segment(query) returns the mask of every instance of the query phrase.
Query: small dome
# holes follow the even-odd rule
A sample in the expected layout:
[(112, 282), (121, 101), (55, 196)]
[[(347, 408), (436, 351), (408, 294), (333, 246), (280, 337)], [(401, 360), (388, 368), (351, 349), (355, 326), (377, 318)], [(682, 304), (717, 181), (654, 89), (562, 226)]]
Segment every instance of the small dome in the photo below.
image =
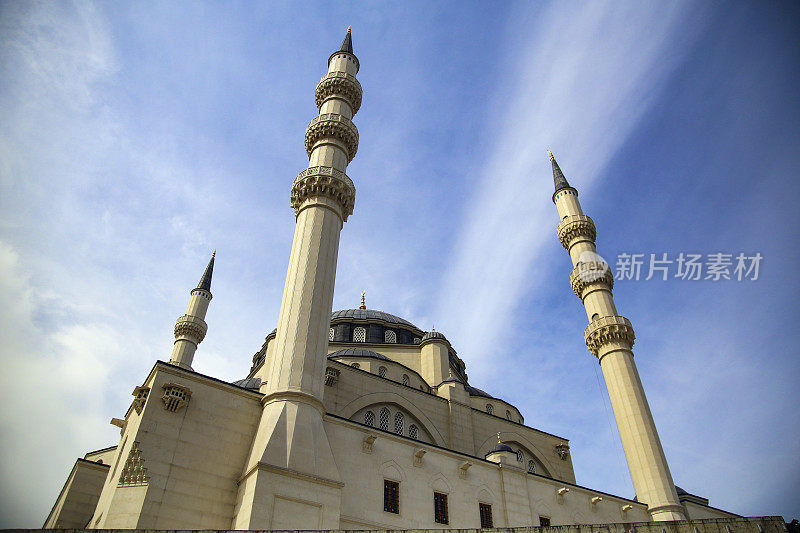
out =
[(457, 378), (453, 376), (449, 376), (449, 377), (443, 380), (442, 383), (449, 383), (454, 382), (461, 383), (463, 386), (463, 382)]
[(261, 378), (246, 378), (236, 381), (232, 382), (233, 385), (243, 388), (254, 390), (258, 390), (261, 385)]
[(494, 397), (482, 390), (465, 384), (465, 388), (471, 397), (472, 396), (490, 398), (494, 398)]
[(487, 455), (498, 452), (507, 452), (516, 453), (511, 447), (506, 444), (502, 443), (497, 443), (494, 447)]
[(425, 341), (429, 339), (442, 339), (446, 341), (447, 340), (445, 336), (441, 333), (436, 331), (432, 331), (430, 332), (426, 332), (424, 336), (422, 337), (422, 341)]
[(401, 318), (391, 314), (376, 310), (370, 309), (348, 309), (346, 310), (340, 310), (336, 311), (331, 314), (331, 320), (344, 319), (349, 318), (359, 320), (380, 320), (392, 324), (406, 326), (418, 330), (415, 325)]
[(349, 357), (371, 357), (384, 360), (392, 360), (384, 355), (370, 350), (355, 348), (348, 348), (333, 352), (328, 355), (328, 358)]

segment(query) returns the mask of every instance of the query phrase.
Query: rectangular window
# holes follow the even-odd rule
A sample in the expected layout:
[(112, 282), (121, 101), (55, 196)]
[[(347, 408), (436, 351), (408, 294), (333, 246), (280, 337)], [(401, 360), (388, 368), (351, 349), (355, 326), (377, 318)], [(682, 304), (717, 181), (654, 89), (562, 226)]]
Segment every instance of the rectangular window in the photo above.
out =
[(434, 507), (435, 523), (448, 524), (447, 495), (442, 493), (434, 492)]
[(491, 505), (489, 504), (479, 503), (479, 510), (480, 516), (481, 528), (493, 528), (492, 512)]
[(543, 527), (550, 527), (551, 523), (551, 522), (549, 517), (540, 516), (540, 526)]
[(399, 514), (399, 483), (394, 481), (384, 480), (384, 511), (392, 513)]

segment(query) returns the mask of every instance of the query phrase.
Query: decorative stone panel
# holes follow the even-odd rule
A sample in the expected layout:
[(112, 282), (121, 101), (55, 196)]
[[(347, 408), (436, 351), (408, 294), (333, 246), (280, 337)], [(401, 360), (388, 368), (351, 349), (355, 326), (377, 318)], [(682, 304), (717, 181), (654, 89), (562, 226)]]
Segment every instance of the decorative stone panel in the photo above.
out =
[(149, 394), (150, 388), (146, 387), (136, 386), (132, 394), (135, 397), (132, 403), (132, 407), (137, 414), (141, 414), (143, 408), (147, 398)]
[(569, 446), (566, 444), (560, 444), (555, 446), (555, 450), (558, 455), (560, 459), (566, 461), (569, 456)]
[(578, 297), (583, 299), (587, 289), (591, 287), (600, 287), (612, 291), (614, 284), (614, 276), (612, 271), (607, 263), (598, 261), (590, 261), (588, 262), (580, 262), (573, 270), (570, 275), (570, 280), (573, 290)]
[(312, 119), (307, 128), (305, 136), (305, 146), (309, 157), (317, 143), (324, 139), (335, 139), (341, 147), (346, 153), (349, 163), (353, 159), (356, 154), (358, 148), (359, 138), (358, 130), (351, 120), (341, 115), (333, 113), (324, 113)]
[(148, 480), (144, 466), (144, 461), (138, 446), (140, 444), (135, 441), (133, 443), (127, 459), (122, 471), (118, 482), (120, 486), (126, 486), (147, 485)]
[(576, 243), (583, 240), (587, 241), (594, 242), (596, 238), (596, 228), (591, 218), (586, 215), (575, 215), (568, 216), (561, 220), (557, 227), (557, 232), (559, 240), (564, 248), (568, 250)]
[(612, 343), (619, 343), (625, 345), (629, 348), (633, 347), (635, 339), (635, 334), (632, 325), (628, 319), (620, 316), (609, 316), (600, 318), (590, 323), (585, 330), (584, 334), (587, 347), (592, 354), (597, 356), (600, 350), (604, 345)]
[(291, 190), (290, 205), (298, 215), (301, 204), (306, 200), (315, 196), (322, 196), (330, 198), (338, 202), (342, 209), (344, 222), (352, 214), (355, 200), (355, 187), (351, 179), (343, 172), (328, 166), (310, 167), (299, 173), (294, 182)]
[(176, 340), (187, 340), (197, 345), (203, 340), (207, 331), (207, 325), (204, 320), (196, 316), (188, 315), (183, 315), (177, 319), (174, 329), (174, 333)]
[(315, 102), (319, 109), (328, 98), (335, 97), (340, 98), (347, 102), (355, 115), (360, 108), (363, 92), (360, 83), (355, 76), (345, 72), (336, 71), (328, 73), (321, 78), (316, 88), (315, 95)]
[(161, 386), (165, 390), (162, 399), (164, 405), (164, 409), (171, 412), (176, 412), (187, 405), (191, 396), (191, 390), (184, 386), (173, 383), (167, 383)]

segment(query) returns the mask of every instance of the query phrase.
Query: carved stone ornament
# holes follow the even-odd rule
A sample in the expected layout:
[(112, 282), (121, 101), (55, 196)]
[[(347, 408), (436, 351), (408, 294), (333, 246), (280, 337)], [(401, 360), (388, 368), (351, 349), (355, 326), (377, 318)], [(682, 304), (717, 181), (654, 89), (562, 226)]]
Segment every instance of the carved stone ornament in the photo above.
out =
[(362, 452), (367, 453), (372, 453), (373, 449), (373, 445), (377, 437), (376, 435), (370, 434), (363, 439), (362, 444)]
[(569, 446), (566, 444), (560, 444), (555, 446), (555, 448), (556, 452), (561, 460), (566, 460), (569, 456)]
[(336, 139), (345, 151), (349, 162), (353, 159), (356, 154), (358, 148), (359, 138), (358, 130), (351, 120), (341, 115), (333, 113), (324, 113), (312, 119), (307, 128), (305, 136), (305, 147), (309, 156), (317, 143), (324, 139)]
[(337, 383), (340, 372), (338, 369), (331, 367), (327, 367), (325, 377), (325, 386), (332, 386)]
[(633, 347), (635, 339), (635, 334), (632, 325), (628, 319), (620, 316), (610, 316), (600, 318), (590, 323), (585, 330), (584, 334), (587, 347), (593, 355), (598, 356), (601, 347), (607, 344), (614, 343), (622, 344), (629, 348)]
[(354, 116), (358, 111), (361, 105), (363, 92), (359, 81), (351, 74), (338, 71), (330, 72), (323, 76), (316, 87), (315, 96), (315, 101), (318, 108), (320, 108), (325, 100), (333, 96), (340, 98), (346, 101), (353, 111)]
[(143, 408), (149, 393), (150, 389), (149, 387), (136, 386), (132, 394), (135, 397), (132, 403), (133, 408), (137, 414), (141, 414)]
[(138, 446), (139, 442), (134, 441), (125, 464), (123, 468), (118, 482), (120, 486), (125, 486), (148, 485), (148, 478), (146, 474), (146, 468), (144, 468), (144, 461)]
[(303, 202), (309, 198), (316, 196), (325, 196), (338, 202), (341, 206), (344, 221), (352, 214), (355, 201), (355, 187), (351, 179), (343, 172), (328, 166), (314, 166), (299, 173), (294, 182), (291, 191), (290, 204), (297, 215)]
[(596, 228), (591, 218), (586, 215), (572, 215), (561, 220), (557, 227), (557, 232), (559, 240), (564, 248), (569, 250), (572, 245), (582, 240), (586, 240), (594, 242), (596, 238)]
[(204, 320), (198, 317), (190, 315), (183, 315), (177, 319), (174, 330), (175, 339), (186, 339), (198, 345), (204, 338), (207, 331), (207, 325)]
[(165, 390), (162, 399), (164, 405), (164, 409), (171, 412), (175, 412), (187, 405), (191, 396), (191, 390), (184, 386), (173, 383), (167, 383), (161, 386)]
[(598, 261), (592, 261), (588, 262), (580, 262), (573, 270), (570, 275), (570, 280), (573, 290), (578, 297), (582, 299), (587, 288), (601, 286), (611, 291), (614, 285), (614, 276), (612, 271), (607, 263)]

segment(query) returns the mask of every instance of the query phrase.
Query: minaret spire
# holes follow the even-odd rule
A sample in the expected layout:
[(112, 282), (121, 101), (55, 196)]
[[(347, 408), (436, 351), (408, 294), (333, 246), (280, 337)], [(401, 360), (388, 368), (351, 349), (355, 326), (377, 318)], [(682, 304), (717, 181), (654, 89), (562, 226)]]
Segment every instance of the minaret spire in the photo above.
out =
[(351, 26), (348, 26), (347, 32), (345, 36), (339, 49), (339, 51), (353, 54), (352, 38), (351, 31)]
[(678, 498), (674, 484), (636, 366), (632, 349), (636, 337), (631, 322), (618, 314), (613, 297), (614, 276), (607, 263), (597, 253), (595, 244), (596, 228), (592, 219), (583, 213), (576, 190), (569, 186), (551, 153), (556, 190), (553, 196), (560, 220), (557, 229), (558, 238), (569, 254), (574, 267), (569, 279), (575, 294), (582, 300), (589, 322), (584, 332), (587, 348), (597, 358), (603, 372), (638, 501), (646, 503), (654, 521), (686, 520), (685, 511)]
[(205, 336), (207, 331), (207, 325), (204, 319), (210, 302), (213, 297), (210, 291), (216, 250), (215, 249), (197, 287), (191, 291), (189, 303), (185, 314), (177, 319), (174, 329), (175, 341), (170, 359), (170, 363), (192, 371), (191, 365), (196, 349)]
[(551, 151), (548, 151), (552, 166), (555, 190), (554, 194), (563, 189), (571, 188), (559, 166)]

